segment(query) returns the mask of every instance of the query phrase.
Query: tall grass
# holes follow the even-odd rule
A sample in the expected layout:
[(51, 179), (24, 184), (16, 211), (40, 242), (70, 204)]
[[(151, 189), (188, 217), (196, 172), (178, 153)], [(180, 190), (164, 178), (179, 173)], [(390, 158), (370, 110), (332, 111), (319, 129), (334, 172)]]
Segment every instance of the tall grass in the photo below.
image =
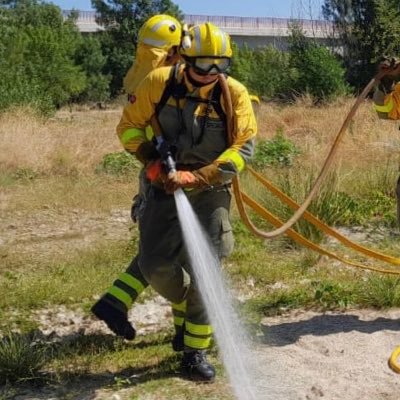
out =
[(8, 382), (13, 383), (19, 381), (38, 379), (40, 370), (44, 365), (46, 361), (46, 351), (44, 346), (37, 342), (33, 336), (29, 335), (23, 335), (11, 332), (0, 339), (0, 385)]

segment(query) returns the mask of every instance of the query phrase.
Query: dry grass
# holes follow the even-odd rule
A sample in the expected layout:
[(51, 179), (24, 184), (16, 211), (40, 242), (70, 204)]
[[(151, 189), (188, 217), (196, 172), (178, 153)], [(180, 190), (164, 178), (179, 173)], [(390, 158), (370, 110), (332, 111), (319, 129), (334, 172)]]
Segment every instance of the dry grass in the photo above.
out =
[[(283, 107), (279, 105), (269, 104), (263, 104), (259, 116), (259, 136), (266, 138), (273, 136), (278, 129), (283, 129), (286, 135), (304, 150), (303, 156), (319, 165), (324, 158), (331, 145), (333, 140), (355, 100), (351, 98), (342, 98), (334, 103), (321, 107), (312, 106), (307, 99), (299, 99), (297, 103), (292, 106)], [(338, 155), (339, 161), (353, 168), (370, 165), (371, 161), (380, 160), (391, 155), (399, 156), (400, 140), (397, 123), (379, 120), (372, 108), (372, 102), (366, 101), (360, 107), (345, 136)]]
[(39, 173), (50, 174), (60, 174), (74, 172), (80, 174), (91, 173), (101, 160), (104, 154), (121, 150), (119, 142), (114, 130), (120, 118), (120, 110), (75, 112), (61, 112), (54, 118), (46, 121), (37, 117), (28, 109), (20, 109), (12, 112), (0, 115), (0, 165), (4, 170), (30, 169)]
[[(0, 115), (0, 165), (3, 170), (10, 170), (27, 168), (44, 174), (59, 174), (70, 171), (80, 174), (91, 174), (105, 154), (122, 150), (114, 130), (122, 113), (120, 108), (113, 110), (60, 111), (55, 118), (46, 121), (42, 120), (26, 109)], [(307, 98), (301, 98), (294, 105), (286, 106), (270, 103), (261, 105), (259, 116), (259, 138), (270, 138), (280, 129), (302, 149), (302, 162), (321, 165), (334, 138), (355, 100), (343, 98), (330, 105), (319, 107), (313, 106)], [(373, 111), (371, 102), (366, 101), (360, 108), (345, 137), (338, 155), (339, 162), (350, 169), (362, 168), (376, 162), (382, 165), (382, 161), (399, 157), (400, 140), (397, 123), (379, 120)]]
[[(371, 102), (367, 100), (360, 107), (348, 130), (345, 134), (336, 156), (335, 164), (340, 176), (341, 186), (353, 189), (354, 185), (364, 183), (368, 180), (376, 180), (378, 185), (382, 183), (382, 179), (392, 179), (397, 170), (400, 159), (400, 138), (398, 124), (392, 121), (379, 120), (373, 109)], [(259, 138), (271, 138), (280, 129), (301, 149), (302, 153), (299, 160), (302, 169), (319, 171), (347, 114), (355, 101), (353, 98), (342, 98), (329, 105), (318, 107), (313, 106), (306, 97), (298, 100), (296, 104), (284, 107), (274, 104), (262, 104), (259, 116)], [(390, 170), (390, 178), (384, 177)], [(366, 180), (366, 174), (370, 176)]]
[[(22, 109), (0, 115), (0, 172), (8, 175), (27, 170), (42, 177), (29, 184), (5, 186), (0, 190), (0, 210), (35, 209), (44, 204), (48, 207), (85, 208), (97, 207), (110, 208), (112, 203), (123, 204), (129, 202), (136, 182), (100, 176), (93, 173), (105, 154), (120, 151), (121, 147), (115, 132), (121, 113), (121, 107), (111, 110), (61, 110), (50, 120), (40, 119), (29, 110)], [(355, 186), (360, 186), (360, 175), (369, 179), (361, 179), (365, 187), (356, 190), (370, 190), (371, 186), (380, 186), (385, 179), (391, 186), (398, 167), (400, 140), (397, 123), (379, 120), (373, 111), (371, 101), (366, 101), (360, 108), (340, 146), (336, 162), (340, 172), (340, 185), (354, 191)], [(259, 138), (272, 138), (279, 129), (301, 149), (300, 166), (305, 171), (319, 171), (333, 141), (355, 99), (343, 98), (330, 105), (315, 108), (307, 98), (302, 98), (289, 107), (271, 103), (261, 105), (259, 112)]]

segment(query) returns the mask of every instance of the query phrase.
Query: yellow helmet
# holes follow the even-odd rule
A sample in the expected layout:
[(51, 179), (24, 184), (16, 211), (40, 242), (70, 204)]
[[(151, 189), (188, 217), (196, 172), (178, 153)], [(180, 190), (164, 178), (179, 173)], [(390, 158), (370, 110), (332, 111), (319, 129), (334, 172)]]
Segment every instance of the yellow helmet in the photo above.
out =
[(216, 58), (221, 57), (225, 57), (230, 58), (232, 55), (232, 49), (229, 35), (216, 26), (208, 22), (193, 26), (188, 30), (191, 38), (191, 46), (188, 48), (181, 48), (181, 54), (188, 57), (212, 57)]
[(139, 30), (138, 38), (138, 42), (158, 48), (167, 50), (174, 46), (179, 46), (181, 39), (182, 31), (181, 24), (172, 16), (160, 14), (162, 15), (156, 15), (147, 20)]
[(187, 63), (193, 67), (199, 74), (212, 74), (224, 72), (228, 69), (232, 55), (232, 49), (229, 35), (216, 26), (208, 22), (202, 24), (196, 25), (190, 28), (189, 31), (191, 41), (188, 46), (181, 46), (180, 53)]

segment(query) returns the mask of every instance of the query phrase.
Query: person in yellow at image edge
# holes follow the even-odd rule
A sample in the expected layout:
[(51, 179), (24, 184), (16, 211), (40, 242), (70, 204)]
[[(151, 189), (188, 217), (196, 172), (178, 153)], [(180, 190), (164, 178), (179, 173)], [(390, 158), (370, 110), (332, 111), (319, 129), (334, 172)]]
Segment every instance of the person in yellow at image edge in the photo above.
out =
[[(376, 86), (373, 97), (375, 111), (376, 111), (380, 119), (400, 120), (400, 59), (393, 57), (389, 58), (385, 58), (379, 63), (378, 70), (384, 73), (378, 85)], [(397, 208), (397, 221), (400, 226), (400, 177), (398, 177), (396, 186)]]
[[(135, 94), (136, 100), (125, 107), (116, 131), (125, 149), (145, 163), (148, 177), (152, 180), (144, 209), (139, 221), (140, 242), (138, 255), (134, 259), (145, 278), (156, 291), (174, 304), (181, 304), (184, 321), (184, 352), (181, 365), (184, 373), (192, 380), (213, 381), (216, 371), (206, 358), (206, 351), (210, 345), (212, 330), (198, 289), (187, 261), (173, 193), (177, 188), (184, 188), (194, 210), (220, 258), (229, 255), (233, 248), (233, 237), (229, 217), (231, 196), (230, 185), (232, 178), (242, 170), (253, 153), (256, 123), (249, 95), (246, 88), (232, 77), (226, 77), (233, 108), (233, 142), (229, 143), (222, 90), (218, 75), (226, 72), (230, 64), (232, 53), (230, 37), (210, 22), (190, 28), (191, 46), (180, 50), (185, 63), (176, 67), (163, 67), (150, 72), (139, 85)], [(176, 170), (166, 171), (165, 166), (158, 160), (145, 160), (143, 156), (151, 146), (159, 149), (164, 144), (168, 146), (176, 162)], [(162, 137), (158, 136), (157, 141), (149, 141), (145, 134), (145, 127), (151, 123), (155, 132), (161, 127)], [(168, 87), (169, 92), (166, 100), (164, 95)]]
[[(153, 16), (146, 21), (139, 31), (135, 60), (124, 80), (124, 88), (128, 95), (128, 101), (134, 101), (136, 88), (146, 75), (157, 67), (177, 64), (179, 59), (178, 48), (181, 42), (182, 32), (181, 24), (173, 17), (163, 14)], [(93, 306), (91, 310), (97, 318), (104, 321), (115, 334), (129, 340), (133, 340), (137, 332), (128, 320), (128, 311), (140, 294), (148, 285), (140, 270), (135, 259), (124, 273), (120, 274), (113, 284), (101, 298)], [(150, 183), (142, 170), (139, 177), (139, 193), (135, 198), (132, 208), (132, 219), (136, 222), (139, 218), (140, 211), (144, 206), (146, 200), (145, 196)], [(172, 343), (174, 350), (183, 351), (183, 335), (182, 328), (183, 322), (182, 313), (182, 305), (178, 304), (172, 306), (172, 312), (174, 316), (174, 322), (176, 333)], [(151, 145), (146, 153), (142, 147), (143, 162), (159, 158), (159, 154)], [(149, 140), (154, 135), (150, 127), (146, 127), (146, 135)]]
[(400, 79), (400, 60), (395, 58), (386, 58), (380, 63), (378, 67), (380, 71), (386, 72), (375, 89), (373, 99), (374, 103), (374, 107), (380, 118), (396, 120), (400, 119), (400, 83), (398, 82)]

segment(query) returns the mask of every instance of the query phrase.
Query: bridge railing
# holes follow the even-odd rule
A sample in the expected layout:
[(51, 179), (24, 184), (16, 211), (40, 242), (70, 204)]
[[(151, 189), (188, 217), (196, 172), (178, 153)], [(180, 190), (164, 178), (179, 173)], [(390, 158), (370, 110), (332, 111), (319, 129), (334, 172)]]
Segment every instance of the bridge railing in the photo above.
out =
[[(285, 36), (288, 34), (288, 27), (293, 23), (297, 23), (300, 25), (307, 36), (314, 36), (325, 37), (334, 34), (333, 23), (323, 20), (299, 19), (264, 17), (250, 17), (228, 16), (211, 16), (205, 15), (185, 14), (184, 21), (189, 24), (196, 24), (206, 22), (211, 22), (223, 29), (232, 34), (257, 35), (273, 35), (274, 33)], [(91, 26), (92, 30), (93, 28), (102, 29), (96, 22), (96, 11), (78, 11), (78, 16), (77, 25), (81, 28)], [(66, 19), (71, 14), (72, 10), (63, 10), (63, 14)]]
[(307, 35), (313, 32), (317, 34), (327, 36), (334, 33), (333, 25), (331, 22), (323, 20), (299, 19), (280, 18), (268, 17), (245, 17), (223, 16), (191, 15), (184, 15), (185, 22), (189, 24), (196, 24), (204, 22), (210, 22), (228, 31), (253, 31), (253, 35), (258, 31), (271, 32), (276, 31), (278, 32), (287, 31), (289, 26), (294, 23), (299, 24)]

